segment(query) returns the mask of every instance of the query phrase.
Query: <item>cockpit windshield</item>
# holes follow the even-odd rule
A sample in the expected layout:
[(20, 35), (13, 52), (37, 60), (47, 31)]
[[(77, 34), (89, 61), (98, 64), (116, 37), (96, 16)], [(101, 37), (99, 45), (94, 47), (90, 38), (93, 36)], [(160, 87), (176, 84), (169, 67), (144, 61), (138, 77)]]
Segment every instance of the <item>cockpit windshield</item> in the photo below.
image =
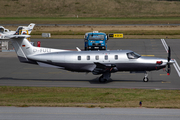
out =
[(2, 28), (0, 28), (0, 33), (3, 33), (4, 31), (4, 29)]
[(127, 57), (130, 59), (137, 59), (142, 56), (134, 52), (129, 52), (131, 53), (127, 53)]
[(89, 40), (104, 40), (104, 35), (89, 35)]

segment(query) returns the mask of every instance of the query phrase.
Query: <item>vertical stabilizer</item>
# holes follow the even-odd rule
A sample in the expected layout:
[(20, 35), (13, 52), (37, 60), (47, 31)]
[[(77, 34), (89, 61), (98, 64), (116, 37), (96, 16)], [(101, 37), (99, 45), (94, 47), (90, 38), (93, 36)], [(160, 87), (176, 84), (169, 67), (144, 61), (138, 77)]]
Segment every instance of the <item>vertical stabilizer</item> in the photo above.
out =
[(36, 24), (32, 23), (27, 27), (28, 33), (29, 34), (31, 34), (31, 32), (33, 29), (35, 25)]
[(32, 62), (28, 60), (27, 55), (29, 55), (33, 53), (32, 51), (33, 47), (26, 38), (31, 36), (28, 35), (13, 35), (15, 36), (11, 36), (12, 44), (15, 50), (20, 61), (21, 62)]

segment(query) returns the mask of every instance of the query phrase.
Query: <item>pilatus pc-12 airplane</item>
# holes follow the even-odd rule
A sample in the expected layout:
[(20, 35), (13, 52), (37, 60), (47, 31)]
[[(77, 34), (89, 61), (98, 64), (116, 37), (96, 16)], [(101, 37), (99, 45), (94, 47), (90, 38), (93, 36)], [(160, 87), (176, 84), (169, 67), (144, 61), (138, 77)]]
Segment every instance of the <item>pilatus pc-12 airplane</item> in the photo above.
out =
[(168, 58), (166, 59), (162, 58), (150, 57), (145, 57), (138, 54), (130, 50), (122, 50), (100, 51), (81, 51), (79, 48), (78, 51), (73, 51), (60, 49), (56, 49), (39, 47), (32, 46), (26, 38), (31, 36), (27, 35), (15, 35), (11, 36), (12, 43), (14, 47), (20, 62), (34, 64), (44, 67), (50, 67), (67, 70), (71, 71), (82, 72), (91, 72), (95, 75), (101, 75), (99, 78), (99, 82), (105, 82), (110, 79), (111, 75), (111, 73), (127, 71), (141, 73), (145, 73), (145, 77), (143, 79), (144, 82), (148, 82), (148, 75), (146, 71), (150, 71), (164, 69), (167, 65), (167, 71), (166, 69), (168, 76), (170, 73), (170, 64), (174, 63), (170, 56), (171, 56), (170, 47), (169, 48)]

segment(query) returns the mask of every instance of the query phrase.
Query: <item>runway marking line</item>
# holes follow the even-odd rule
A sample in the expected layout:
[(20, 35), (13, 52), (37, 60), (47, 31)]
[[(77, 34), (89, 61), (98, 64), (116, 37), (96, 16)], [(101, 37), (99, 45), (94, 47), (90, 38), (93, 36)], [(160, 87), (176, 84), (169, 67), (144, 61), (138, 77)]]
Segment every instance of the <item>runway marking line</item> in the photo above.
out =
[(154, 57), (156, 55), (140, 55), (143, 56), (149, 56)]
[(161, 82), (164, 83), (172, 83), (170, 82)]
[(151, 45), (152, 47), (156, 47), (158, 45)]
[(160, 76), (167, 76), (167, 74), (160, 74)]

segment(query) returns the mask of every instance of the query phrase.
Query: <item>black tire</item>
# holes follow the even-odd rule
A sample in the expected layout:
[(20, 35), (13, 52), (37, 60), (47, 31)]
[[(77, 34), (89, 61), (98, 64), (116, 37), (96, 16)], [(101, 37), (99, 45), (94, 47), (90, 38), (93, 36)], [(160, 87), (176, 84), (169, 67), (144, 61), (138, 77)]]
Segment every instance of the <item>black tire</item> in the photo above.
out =
[(99, 82), (102, 83), (108, 82), (107, 81), (107, 79), (103, 79), (103, 76), (100, 76), (99, 78)]
[(148, 77), (144, 77), (143, 80), (143, 82), (148, 82), (149, 81)]

